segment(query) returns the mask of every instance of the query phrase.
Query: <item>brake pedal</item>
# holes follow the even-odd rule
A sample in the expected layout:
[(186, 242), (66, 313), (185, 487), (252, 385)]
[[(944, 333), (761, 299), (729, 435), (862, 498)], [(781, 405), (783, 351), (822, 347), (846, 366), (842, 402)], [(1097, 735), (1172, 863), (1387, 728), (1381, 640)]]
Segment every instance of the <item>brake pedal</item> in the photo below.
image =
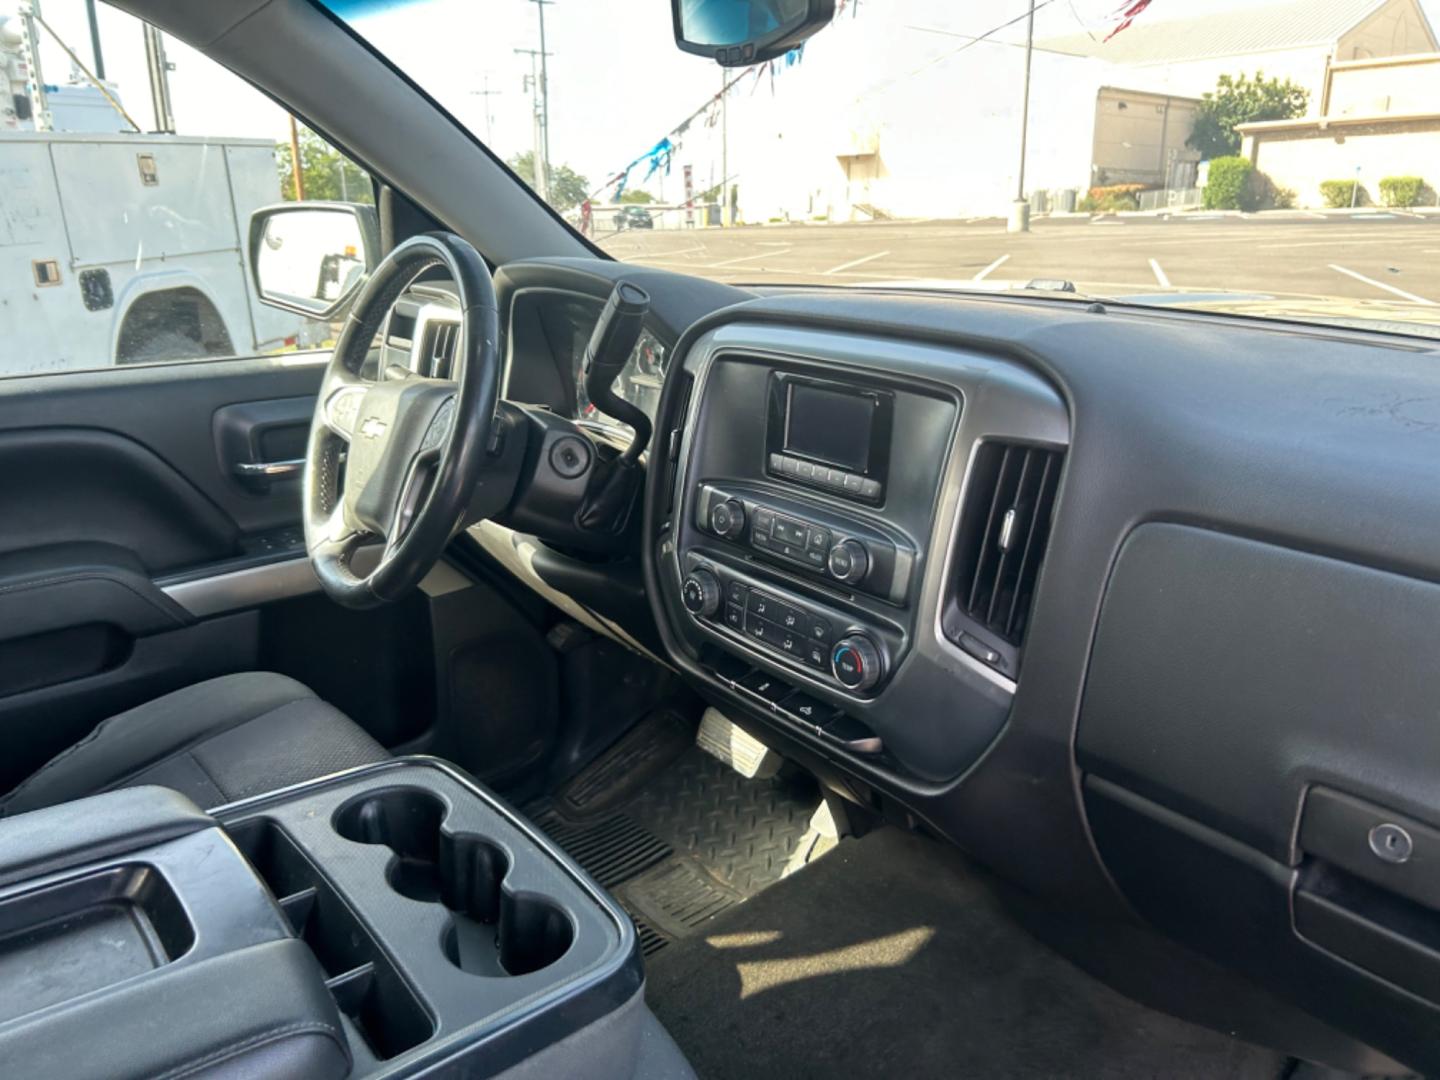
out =
[(705, 710), (696, 738), (697, 746), (748, 779), (768, 779), (778, 772), (783, 760), (778, 753), (735, 724), (715, 708), (709, 707)]

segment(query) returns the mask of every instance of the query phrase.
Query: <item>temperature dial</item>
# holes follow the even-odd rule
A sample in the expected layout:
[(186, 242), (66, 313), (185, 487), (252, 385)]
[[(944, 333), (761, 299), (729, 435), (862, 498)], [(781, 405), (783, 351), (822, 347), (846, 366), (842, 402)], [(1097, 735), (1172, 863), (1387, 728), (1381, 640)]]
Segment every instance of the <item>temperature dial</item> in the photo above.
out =
[(883, 659), (879, 649), (867, 636), (856, 634), (845, 637), (834, 646), (831, 656), (832, 671), (836, 679), (849, 690), (863, 691), (870, 689), (878, 683), (883, 673)]

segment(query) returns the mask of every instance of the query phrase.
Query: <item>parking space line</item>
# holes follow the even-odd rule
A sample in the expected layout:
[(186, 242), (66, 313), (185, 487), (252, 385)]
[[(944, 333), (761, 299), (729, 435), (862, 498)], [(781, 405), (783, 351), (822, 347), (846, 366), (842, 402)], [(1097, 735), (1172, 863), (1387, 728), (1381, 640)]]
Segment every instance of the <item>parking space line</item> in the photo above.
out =
[(972, 281), (983, 281), (988, 275), (1006, 262), (1010, 258), (1010, 254), (1004, 254), (997, 258), (973, 277)]
[(1154, 275), (1159, 285), (1164, 288), (1170, 288), (1172, 284), (1156, 259), (1152, 257), (1148, 261)]
[(1339, 265), (1335, 264), (1328, 264), (1331, 269), (1378, 288), (1389, 292), (1416, 303), (1427, 306), (1437, 306), (1436, 302), (1432, 301), (1363, 275)]
[(710, 268), (719, 268), (727, 266), (769, 257), (776, 255), (783, 254), (783, 251), (778, 250), (764, 252), (757, 254), (734, 258), (715, 263), (709, 265)]
[[(698, 245), (686, 248), (655, 252), (653, 257), (659, 258), (668, 258), (678, 255), (709, 250), (703, 245)], [(652, 257), (649, 252), (638, 252), (620, 257), (622, 262)]]
[(834, 275), (844, 271), (884, 257), (890, 254), (889, 250), (876, 253), (849, 261), (822, 272), (826, 275)]

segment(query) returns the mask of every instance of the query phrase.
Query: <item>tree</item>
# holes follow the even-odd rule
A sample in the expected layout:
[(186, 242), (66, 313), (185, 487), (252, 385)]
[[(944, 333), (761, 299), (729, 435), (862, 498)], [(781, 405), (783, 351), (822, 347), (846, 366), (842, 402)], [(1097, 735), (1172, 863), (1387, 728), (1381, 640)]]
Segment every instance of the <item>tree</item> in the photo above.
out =
[[(566, 165), (556, 166), (552, 164), (549, 168), (550, 204), (557, 210), (562, 212), (581, 204), (589, 195), (589, 181)], [(533, 151), (523, 151), (506, 160), (509, 167), (534, 190), (536, 174)]]
[(651, 193), (642, 189), (628, 189), (623, 193), (618, 201), (623, 204), (632, 204), (641, 205), (654, 203), (656, 199)]
[[(302, 174), (306, 200), (344, 201), (373, 204), (374, 198), (372, 183), (367, 173), (328, 144), (323, 138), (306, 128), (301, 128), (299, 137)], [(295, 200), (291, 146), (287, 140), (277, 144), (276, 159), (283, 200)]]
[(1242, 140), (1236, 125), (1258, 121), (1287, 119), (1304, 115), (1310, 92), (1287, 79), (1283, 83), (1277, 79), (1264, 80), (1263, 72), (1256, 71), (1255, 77), (1220, 75), (1215, 92), (1206, 92), (1196, 115), (1194, 128), (1186, 144), (1199, 151), (1205, 160), (1234, 155), (1239, 152)]

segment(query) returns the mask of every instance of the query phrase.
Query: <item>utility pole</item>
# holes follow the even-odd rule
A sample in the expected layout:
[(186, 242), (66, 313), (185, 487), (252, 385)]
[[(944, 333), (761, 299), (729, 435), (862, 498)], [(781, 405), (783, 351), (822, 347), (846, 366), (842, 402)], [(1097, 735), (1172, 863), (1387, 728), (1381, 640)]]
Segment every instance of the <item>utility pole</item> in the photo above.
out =
[(95, 0), (85, 0), (85, 5), (91, 40), (95, 74), (96, 78), (101, 81), (105, 80), (105, 69), (102, 51), (96, 4)]
[(513, 52), (530, 56), (532, 69), (531, 75), (526, 77), (525, 88), (531, 92), (532, 100), (534, 147), (532, 154), (534, 169), (534, 186), (543, 201), (550, 202), (548, 159), (545, 152), (543, 125), (540, 96), (539, 78), (536, 72), (536, 58), (541, 55), (539, 50), (517, 48)]
[(1007, 231), (1014, 232), (1029, 231), (1029, 205), (1026, 200), (1025, 185), (1025, 172), (1028, 132), (1028, 117), (1034, 32), (1035, 0), (1030, 0), (1027, 22), (1021, 125), (1020, 152), (1016, 198), (1009, 217)]
[(727, 227), (734, 225), (731, 216), (730, 179), (728, 165), (728, 104), (727, 81), (728, 71), (721, 67), (721, 88), (720, 92), (721, 104), (722, 154), (721, 187), (722, 204), (721, 209), (721, 227)]
[(151, 90), (156, 132), (174, 134), (175, 126), (167, 73), (174, 68), (167, 60), (160, 30), (148, 23), (144, 23), (144, 38), (147, 68)]
[(547, 178), (547, 189), (551, 159), (549, 133), (549, 92), (547, 59), (549, 55), (546, 44), (545, 19), (544, 8), (553, 4), (556, 0), (531, 0), (537, 7), (539, 24), (540, 64), (540, 99), (541, 103), (540, 118), (545, 171)]
[(290, 113), (289, 120), (290, 141), (292, 153), (292, 180), (294, 196), (296, 201), (305, 201), (305, 194), (298, 128), (295, 116)]
[(488, 72), (484, 77), (483, 89), (479, 91), (470, 91), (471, 95), (481, 97), (484, 108), (486, 129), (486, 144), (490, 146), (493, 142), (493, 114), (489, 101), (489, 97), (501, 95), (502, 91), (490, 89), (488, 83)]

